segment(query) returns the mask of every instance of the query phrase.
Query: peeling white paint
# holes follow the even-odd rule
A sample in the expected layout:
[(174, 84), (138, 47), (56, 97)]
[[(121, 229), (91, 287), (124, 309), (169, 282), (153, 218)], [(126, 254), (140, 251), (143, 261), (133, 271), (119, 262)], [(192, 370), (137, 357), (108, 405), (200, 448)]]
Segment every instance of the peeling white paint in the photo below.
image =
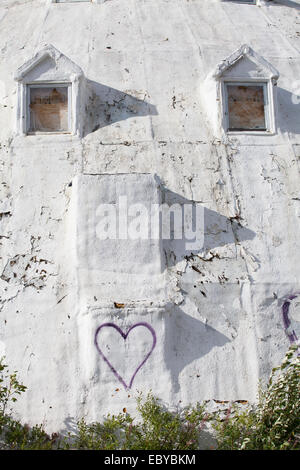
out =
[[(85, 2), (53, 4), (45, 0), (3, 0), (0, 6), (0, 248), (0, 341), (11, 369), (18, 370), (28, 390), (17, 404), (16, 413), (28, 424), (44, 422), (48, 431), (70, 428), (76, 418), (101, 419), (104, 413), (135, 409), (135, 390), (152, 391), (171, 406), (210, 399), (212, 407), (225, 400), (256, 400), (258, 378), (266, 379), (272, 367), (279, 363), (288, 347), (294, 330), (299, 339), (298, 313), (291, 308), (288, 322), (283, 315), (284, 302), (299, 292), (299, 183), (300, 127), (297, 85), (300, 74), (299, 1), (260, 2), (261, 6), (206, 0), (112, 0), (99, 4)], [(204, 248), (191, 253), (180, 240), (172, 240), (154, 253), (137, 245), (126, 252), (108, 250), (96, 279), (90, 269), (95, 247), (88, 247), (84, 277), (79, 271), (74, 224), (84, 241), (89, 222), (79, 223), (90, 208), (83, 201), (97, 194), (104, 200), (115, 185), (116, 176), (90, 176), (99, 180), (100, 190), (87, 186), (84, 195), (78, 190), (78, 181), (90, 178), (82, 175), (112, 175), (126, 174), (124, 186), (133, 199), (150, 200), (151, 193), (128, 183), (132, 174), (136, 182), (146, 174), (159, 176), (161, 195), (168, 204), (196, 202), (204, 207)], [(78, 117), (82, 123), (82, 135), (16, 135), (15, 127), (18, 105), (18, 91), (14, 76), (19, 68), (42, 50), (45, 44), (51, 44), (82, 71), (86, 80), (84, 102)], [(247, 44), (278, 71), (276, 122), (277, 128), (273, 135), (222, 134), (216, 111), (220, 103), (210, 95), (204, 104), (202, 91), (208, 74), (242, 45)], [(94, 345), (97, 327), (106, 323), (115, 323), (125, 335), (131, 326), (140, 323), (150, 325), (156, 335), (156, 344), (150, 356), (136, 374), (130, 390), (126, 389)], [(140, 336), (136, 327), (125, 340), (120, 333), (115, 333), (116, 348), (123, 349), (119, 357), (113, 352), (112, 360), (127, 384), (151, 348), (152, 336), (146, 326)], [(140, 256), (146, 256), (140, 272), (134, 268)], [(147, 283), (141, 276), (151, 264), (158, 269), (147, 272)], [(57, 80), (65, 67), (52, 69)], [(107, 265), (113, 267), (108, 277)]]

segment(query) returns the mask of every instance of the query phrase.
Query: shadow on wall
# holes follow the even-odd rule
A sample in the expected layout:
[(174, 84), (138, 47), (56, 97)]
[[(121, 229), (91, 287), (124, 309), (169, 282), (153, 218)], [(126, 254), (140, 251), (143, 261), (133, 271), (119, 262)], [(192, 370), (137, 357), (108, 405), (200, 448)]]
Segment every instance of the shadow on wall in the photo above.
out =
[[(165, 313), (165, 325), (164, 354), (166, 366), (170, 372), (171, 376), (173, 392), (178, 392), (180, 388), (179, 379), (179, 375), (184, 368), (193, 361), (202, 357), (209, 353), (215, 347), (222, 347), (231, 340), (213, 328), (198, 320), (186, 314), (178, 307), (174, 306), (171, 313)], [(199, 386), (204, 377), (200, 373), (194, 372), (199, 379)]]
[(120, 121), (122, 121), (134, 117), (157, 115), (158, 113), (155, 106), (145, 101), (144, 96), (142, 99), (121, 91), (87, 79), (87, 87), (88, 101), (86, 105), (86, 118), (85, 127), (83, 131), (84, 136), (85, 136), (99, 129)]
[[(175, 265), (187, 257), (201, 253), (208, 253), (210, 250), (232, 244), (237, 244), (246, 240), (252, 240), (255, 236), (255, 232), (247, 228), (242, 226), (241, 221), (234, 217), (230, 218), (222, 215), (217, 212), (202, 206), (204, 210), (204, 215), (203, 220), (195, 221), (196, 213), (193, 214), (193, 222), (197, 223), (202, 226), (204, 225), (204, 237), (201, 249), (189, 250), (186, 248), (190, 241), (184, 237), (178, 240), (172, 237), (172, 230), (174, 226), (174, 221), (171, 221), (171, 240), (163, 240), (163, 250), (166, 260), (167, 267)], [(188, 199), (167, 189), (163, 189), (164, 202), (170, 206), (174, 204), (178, 204), (182, 206), (187, 205), (192, 205), (195, 207), (196, 202)]]
[[(206, 355), (215, 347), (221, 347), (232, 340), (213, 328), (187, 314), (179, 307), (174, 305), (171, 314), (166, 314), (165, 319), (166, 325), (165, 329), (166, 333), (164, 345), (166, 365), (171, 374), (172, 386), (175, 393), (179, 391), (180, 387), (179, 382), (179, 376), (182, 370), (190, 363)], [(191, 251), (186, 249), (187, 239), (179, 239), (163, 240), (163, 250), (165, 254), (167, 266), (175, 265), (182, 260), (189, 256), (207, 252), (213, 249), (227, 245), (235, 245), (246, 240), (251, 240), (256, 236), (255, 232), (250, 229), (243, 226), (240, 220), (236, 217), (226, 217), (215, 211), (208, 209), (201, 204), (204, 210), (203, 215), (204, 234), (203, 245), (201, 249)], [(185, 205), (195, 205), (197, 203), (165, 188), (162, 188), (163, 198), (163, 202), (170, 206), (174, 204)], [(204, 377), (199, 373), (199, 384)]]
[[(231, 341), (228, 337), (201, 321), (188, 315), (179, 307), (174, 305), (170, 311), (166, 311), (163, 318), (165, 334), (164, 339), (164, 359), (165, 365), (170, 374), (173, 393), (179, 392), (180, 388), (179, 378), (180, 374), (190, 363), (207, 355), (213, 348), (222, 347)], [(76, 421), (71, 417), (64, 420), (66, 431), (74, 433), (76, 430)], [(194, 370), (196, 377), (199, 378), (199, 387), (204, 378), (201, 371)], [(115, 383), (118, 387), (118, 382), (114, 377), (111, 373), (112, 385), (115, 379)]]
[(67, 437), (68, 435), (68, 433), (74, 434), (75, 435), (78, 431), (78, 419), (76, 419), (73, 417), (67, 417), (64, 421), (64, 429), (61, 431), (62, 435)]
[(300, 4), (295, 2), (296, 1), (290, 0), (269, 0), (270, 5), (273, 6), (284, 6), (297, 9), (300, 10)]
[[(284, 6), (292, 8), (300, 9), (300, 5), (294, 1), (292, 0), (267, 0), (267, 6), (268, 4), (271, 6), (275, 5), (278, 6)], [(223, 0), (224, 3), (234, 3), (245, 3), (245, 1), (233, 0)]]
[(295, 93), (291, 93), (291, 92), (285, 89), (278, 87), (278, 125), (279, 129), (283, 132), (289, 132), (295, 134), (300, 134), (299, 108), (300, 100), (300, 86), (298, 86), (298, 90), (295, 90)]
[[(199, 450), (206, 450), (218, 447), (217, 446), (217, 442), (214, 436), (208, 431), (201, 429), (201, 432), (199, 440)], [(73, 417), (69, 417), (64, 420), (64, 426), (62, 430), (60, 430), (61, 436), (68, 438), (69, 434), (74, 435), (78, 434), (78, 420)], [(160, 404), (163, 410), (169, 410), (169, 404), (164, 402), (160, 399)], [(102, 416), (98, 417), (97, 421), (103, 423), (103, 417), (109, 413), (107, 413)], [(90, 424), (89, 420), (86, 421)]]

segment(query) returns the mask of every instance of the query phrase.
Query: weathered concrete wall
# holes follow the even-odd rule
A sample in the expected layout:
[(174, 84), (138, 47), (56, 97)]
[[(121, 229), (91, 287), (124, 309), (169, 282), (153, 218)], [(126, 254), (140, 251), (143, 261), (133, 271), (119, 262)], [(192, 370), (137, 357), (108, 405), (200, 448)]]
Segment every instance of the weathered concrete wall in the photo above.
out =
[[(0, 345), (12, 368), (18, 370), (28, 390), (18, 404), (17, 411), (25, 423), (44, 422), (49, 431), (69, 427), (81, 415), (98, 420), (106, 412), (134, 408), (135, 389), (154, 392), (169, 404), (194, 402), (200, 400), (255, 400), (259, 378), (267, 376), (272, 366), (279, 362), (290, 344), (300, 333), (299, 316), (296, 303), (300, 290), (299, 241), (299, 199), (300, 124), (297, 94), (300, 72), (299, 1), (278, 0), (259, 6), (208, 0), (112, 0), (99, 4), (53, 4), (45, 0), (3, 0), (0, 6), (0, 118), (1, 206), (0, 214), (1, 280)], [(176, 240), (156, 249), (159, 282), (149, 281), (149, 291), (164, 288), (164, 302), (142, 293), (145, 283), (132, 270), (127, 286), (124, 274), (137, 265), (142, 251), (133, 246), (126, 254), (125, 270), (117, 252), (109, 249), (98, 278), (91, 276), (89, 260), (84, 266), (85, 274), (78, 268), (78, 230), (87, 226), (79, 220), (87, 216), (78, 184), (78, 175), (122, 174), (157, 174), (161, 182), (161, 196), (168, 202), (198, 201), (204, 209), (204, 249), (192, 254)], [(243, 43), (250, 45), (280, 72), (276, 118), (278, 128), (276, 135), (246, 135), (223, 137), (216, 133), (208, 118), (209, 110), (202, 105), (201, 91), (207, 75), (224, 59)], [(20, 136), (16, 135), (17, 87), (14, 77), (15, 71), (46, 44), (52, 44), (82, 69), (86, 79), (86, 107), (83, 113), (83, 138), (68, 135)], [(141, 192), (133, 188), (129, 193), (139, 200)], [(109, 189), (112, 179), (101, 177)], [(144, 274), (148, 274), (146, 256)]]

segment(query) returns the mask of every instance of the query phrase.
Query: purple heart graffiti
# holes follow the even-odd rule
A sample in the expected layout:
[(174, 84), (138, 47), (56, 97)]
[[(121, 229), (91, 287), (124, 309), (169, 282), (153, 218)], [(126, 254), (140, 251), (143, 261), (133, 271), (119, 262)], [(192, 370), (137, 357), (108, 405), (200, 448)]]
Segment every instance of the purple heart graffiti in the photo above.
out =
[(298, 297), (299, 295), (297, 292), (296, 294), (290, 295), (285, 301), (282, 307), (282, 311), (284, 326), (287, 335), (289, 339), (291, 344), (296, 343), (297, 343), (298, 339), (295, 331), (294, 330), (290, 331), (291, 321), (289, 317), (289, 313), (291, 301), (292, 301)]
[[(114, 374), (126, 389), (130, 389), (131, 388), (136, 375), (141, 368), (146, 362), (149, 358), (153, 351), (156, 345), (156, 335), (154, 330), (148, 323), (144, 322), (133, 324), (125, 334), (120, 327), (113, 323), (105, 323), (99, 326), (96, 331), (94, 341), (96, 347), (100, 355), (108, 365)], [(97, 338), (100, 331), (104, 328), (110, 327), (115, 329), (122, 337), (126, 341), (130, 332), (134, 329), (141, 326), (146, 328), (150, 331), (153, 340), (152, 345), (149, 351), (145, 356), (141, 363), (138, 366), (134, 372), (130, 380), (129, 385), (127, 385), (125, 381), (114, 367), (100, 348), (98, 344)]]

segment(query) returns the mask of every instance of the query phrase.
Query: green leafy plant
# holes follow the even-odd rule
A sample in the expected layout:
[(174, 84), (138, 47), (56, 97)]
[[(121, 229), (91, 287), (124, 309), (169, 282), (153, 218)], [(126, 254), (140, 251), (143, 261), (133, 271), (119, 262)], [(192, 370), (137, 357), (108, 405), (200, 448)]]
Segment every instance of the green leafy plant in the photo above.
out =
[(8, 369), (8, 365), (4, 363), (4, 358), (0, 358), (0, 449), (47, 449), (52, 449), (57, 443), (58, 435), (48, 436), (46, 432), (43, 430), (41, 425), (38, 425), (31, 428), (29, 426), (21, 424), (18, 420), (13, 419), (11, 415), (12, 408), (11, 408), (21, 394), (26, 391), (27, 387), (20, 383), (17, 377), (17, 372), (10, 373)]
[(229, 409), (225, 418), (218, 419), (214, 426), (216, 431), (219, 449), (244, 450), (300, 450), (300, 361), (297, 347), (291, 347), (280, 366), (273, 369), (266, 388), (260, 390), (258, 404), (241, 413), (236, 407)]
[(8, 405), (17, 401), (17, 396), (24, 392), (27, 387), (20, 383), (17, 378), (17, 372), (11, 373), (8, 372), (8, 366), (4, 362), (4, 358), (0, 358), (0, 415), (5, 415), (8, 410)]
[(145, 401), (140, 395), (137, 400), (137, 408), (142, 420), (139, 427), (140, 437), (137, 443), (138, 449), (159, 450), (190, 450), (198, 448), (200, 433), (206, 420), (204, 407), (198, 404), (194, 407), (189, 407), (175, 412), (171, 412), (160, 404), (159, 400), (149, 393)]
[(131, 417), (121, 414), (117, 416), (112, 416), (108, 415), (104, 420), (103, 423), (95, 423), (87, 424), (83, 418), (77, 423), (78, 431), (73, 435), (69, 435), (69, 439), (65, 443), (66, 448), (97, 450), (114, 450), (122, 448), (122, 444), (126, 441), (126, 431), (133, 421)]
[(139, 414), (139, 418), (136, 422), (126, 411), (122, 414), (115, 416), (108, 415), (105, 419), (103, 423), (96, 423), (88, 424), (82, 419), (78, 424), (78, 434), (71, 436), (72, 447), (79, 449), (132, 450), (177, 450), (175, 449), (186, 450), (197, 449), (200, 434), (204, 421), (204, 408), (199, 405), (175, 412), (168, 411), (150, 392), (145, 399), (140, 395), (137, 400), (137, 409)]
[(215, 429), (219, 449), (243, 450), (290, 449), (300, 450), (300, 362), (296, 348), (291, 348), (280, 366), (273, 369), (266, 388), (261, 388), (257, 405), (249, 407), (242, 413), (236, 404), (228, 408), (226, 416), (219, 414), (215, 416), (206, 414), (204, 405), (199, 404), (170, 412), (151, 392), (145, 398), (141, 393), (137, 399), (137, 418), (132, 417), (125, 409), (118, 415), (107, 415), (102, 422), (88, 423), (83, 419), (78, 422), (76, 431), (65, 436), (54, 434), (50, 436), (38, 425), (31, 428), (11, 418), (10, 407), (27, 388), (18, 381), (16, 372), (9, 374), (7, 365), (0, 359), (0, 449), (31, 449), (35, 450), (68, 449), (113, 450), (198, 450), (202, 431), (206, 421), (210, 421)]
[(18, 421), (6, 416), (3, 437), (3, 441), (2, 448), (17, 450), (51, 450), (59, 448), (61, 439), (57, 433), (50, 436), (44, 431), (42, 425), (37, 425), (31, 428), (27, 425), (23, 425)]

